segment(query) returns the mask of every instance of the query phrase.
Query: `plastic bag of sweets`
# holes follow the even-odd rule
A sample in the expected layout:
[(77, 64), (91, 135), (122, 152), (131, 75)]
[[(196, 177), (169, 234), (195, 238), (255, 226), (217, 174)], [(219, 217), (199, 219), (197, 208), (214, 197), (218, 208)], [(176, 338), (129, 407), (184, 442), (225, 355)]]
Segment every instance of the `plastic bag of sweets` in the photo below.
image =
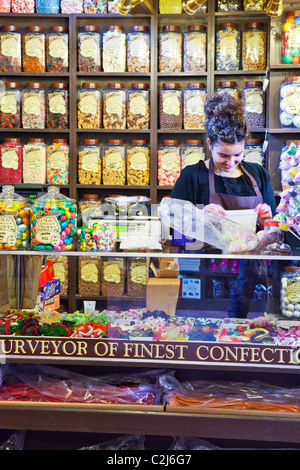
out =
[(12, 0), (12, 6), (11, 4), (12, 12), (13, 13), (34, 13), (35, 11), (35, 0)]
[(0, 3), (0, 12), (6, 13), (10, 13), (11, 7), (11, 0), (1, 0)]
[(32, 249), (37, 250), (46, 250), (65, 251), (74, 250), (76, 238), (77, 214), (77, 207), (75, 201), (61, 194), (58, 187), (50, 186), (46, 194), (35, 201), (31, 209), (30, 215), (31, 229), (31, 239)]
[(61, 12), (62, 14), (77, 13), (83, 13), (83, 1), (81, 0), (61, 0)]
[(8, 185), (2, 187), (2, 193), (0, 193), (0, 249), (8, 249), (10, 250), (25, 249), (29, 248), (30, 236), (30, 212), (27, 199), (24, 198), (14, 192), (14, 187)]

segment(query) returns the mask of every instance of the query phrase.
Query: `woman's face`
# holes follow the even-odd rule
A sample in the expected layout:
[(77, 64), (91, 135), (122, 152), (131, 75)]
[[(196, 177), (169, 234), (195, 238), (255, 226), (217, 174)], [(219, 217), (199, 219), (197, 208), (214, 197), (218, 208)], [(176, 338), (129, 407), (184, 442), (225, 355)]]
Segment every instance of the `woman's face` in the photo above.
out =
[(210, 141), (211, 140), (207, 139), (208, 146), (211, 151), (213, 162), (217, 170), (230, 173), (235, 170), (238, 164), (243, 160), (244, 154), (244, 148), (245, 142), (243, 141), (239, 142), (235, 144), (231, 144), (220, 141), (213, 145), (211, 145)]

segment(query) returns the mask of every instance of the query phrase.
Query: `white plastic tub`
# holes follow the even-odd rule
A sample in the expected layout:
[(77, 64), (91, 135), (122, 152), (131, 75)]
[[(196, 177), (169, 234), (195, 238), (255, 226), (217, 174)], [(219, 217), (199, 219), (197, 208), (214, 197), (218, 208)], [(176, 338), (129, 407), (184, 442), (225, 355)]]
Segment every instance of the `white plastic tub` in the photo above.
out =
[(255, 233), (256, 231), (257, 218), (258, 214), (253, 209), (245, 210), (232, 210), (226, 211), (227, 217), (229, 219), (242, 226), (246, 229), (251, 231)]

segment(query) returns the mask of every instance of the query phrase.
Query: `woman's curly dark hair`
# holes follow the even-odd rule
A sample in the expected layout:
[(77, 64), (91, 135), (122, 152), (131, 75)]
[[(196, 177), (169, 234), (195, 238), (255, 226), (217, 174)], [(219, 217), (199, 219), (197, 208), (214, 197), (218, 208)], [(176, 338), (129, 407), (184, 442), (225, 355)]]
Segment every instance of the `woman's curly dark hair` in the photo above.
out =
[(225, 91), (224, 93), (216, 93), (206, 100), (205, 107), (207, 136), (210, 140), (211, 144), (213, 145), (220, 141), (232, 144), (240, 142), (246, 139), (248, 132), (248, 128), (245, 116), (244, 106), (241, 100), (234, 97)]

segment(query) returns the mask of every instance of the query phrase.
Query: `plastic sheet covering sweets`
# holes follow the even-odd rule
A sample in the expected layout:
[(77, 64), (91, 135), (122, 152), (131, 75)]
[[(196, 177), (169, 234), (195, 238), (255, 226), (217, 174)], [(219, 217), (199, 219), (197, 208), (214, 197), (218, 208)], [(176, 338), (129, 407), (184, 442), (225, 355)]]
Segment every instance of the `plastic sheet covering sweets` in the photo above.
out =
[(242, 410), (268, 411), (275, 412), (300, 412), (300, 388), (284, 388), (263, 383), (259, 381), (241, 382), (219, 381), (209, 381), (199, 380), (192, 382), (187, 382), (181, 383), (173, 377), (166, 375), (160, 378), (160, 383), (165, 392), (164, 399), (165, 403), (171, 406), (200, 407), (207, 408), (216, 408)]
[(78, 374), (65, 369), (56, 368), (51, 366), (37, 365), (11, 365), (6, 372), (0, 391), (0, 401), (25, 401), (48, 402), (60, 402), (104, 404), (117, 404), (152, 405), (158, 403), (162, 392), (161, 387), (151, 380), (141, 377), (140, 381), (132, 380), (132, 382), (125, 377), (123, 382), (121, 376), (118, 376), (118, 383), (107, 383), (100, 377), (91, 377)]

